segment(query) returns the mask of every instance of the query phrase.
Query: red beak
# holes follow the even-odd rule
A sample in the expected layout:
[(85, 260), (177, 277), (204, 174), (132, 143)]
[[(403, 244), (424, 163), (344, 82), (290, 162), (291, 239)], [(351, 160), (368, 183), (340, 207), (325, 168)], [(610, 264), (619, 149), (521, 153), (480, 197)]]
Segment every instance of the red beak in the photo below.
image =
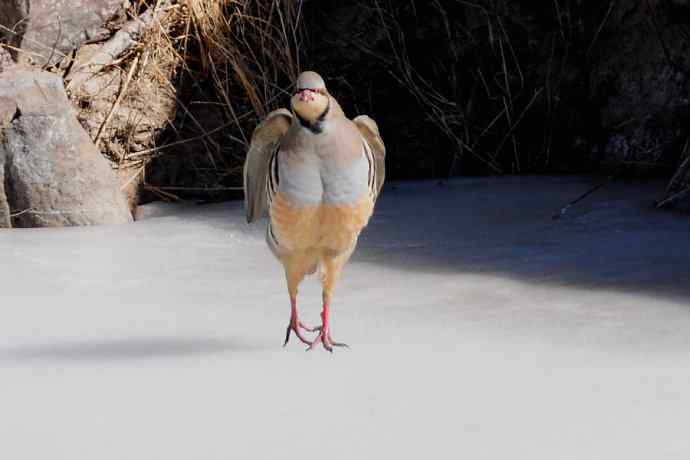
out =
[(300, 101), (305, 102), (309, 102), (314, 100), (314, 98), (312, 94), (312, 90), (308, 89), (304, 89), (300, 90), (298, 94), (299, 94)]

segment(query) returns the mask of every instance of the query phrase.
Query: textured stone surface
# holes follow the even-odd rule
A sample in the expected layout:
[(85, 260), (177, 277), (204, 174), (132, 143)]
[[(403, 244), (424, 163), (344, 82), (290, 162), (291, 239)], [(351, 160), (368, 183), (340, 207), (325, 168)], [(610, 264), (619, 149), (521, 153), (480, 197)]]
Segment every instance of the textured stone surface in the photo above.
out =
[(123, 11), (123, 0), (2, 0), (0, 7), (0, 24), (11, 30), (3, 29), (3, 37), (15, 47), (20, 47), (22, 51), (17, 53), (17, 58), (40, 65), (51, 64), (57, 61), (87, 40), (100, 34), (104, 23), (110, 18)]
[(15, 58), (18, 53), (14, 50), (21, 46), (22, 38), (25, 32), (28, 21), (26, 19), (29, 15), (29, 6), (30, 0), (2, 0), (0, 3), (0, 29), (0, 39), (9, 45)]
[(12, 226), (17, 227), (86, 225), (130, 222), (132, 218), (114, 172), (76, 119), (59, 77), (51, 73), (14, 70), (0, 76), (0, 114), (5, 126), (0, 137), (0, 157), (4, 165), (4, 195), (13, 213)]
[(5, 70), (10, 68), (10, 67), (14, 66), (14, 62), (10, 52), (7, 48), (0, 47), (0, 74)]
[(610, 31), (600, 45), (592, 75), (593, 85), (603, 97), (604, 103), (601, 112), (601, 125), (609, 133), (602, 157), (607, 162), (615, 164), (625, 161), (643, 171), (657, 165), (669, 169), (678, 157), (683, 145), (687, 123), (690, 119), (690, 104), (687, 74), (690, 64), (688, 57), (688, 41), (682, 38), (684, 25), (677, 20), (688, 12), (683, 2), (672, 2), (677, 6), (653, 2), (648, 5), (631, 0), (626, 0), (617, 4), (610, 17)]
[(10, 210), (6, 195), (5, 194), (3, 185), (5, 181), (4, 173), (5, 165), (4, 156), (0, 153), (0, 228), (7, 228), (11, 227), (10, 214)]

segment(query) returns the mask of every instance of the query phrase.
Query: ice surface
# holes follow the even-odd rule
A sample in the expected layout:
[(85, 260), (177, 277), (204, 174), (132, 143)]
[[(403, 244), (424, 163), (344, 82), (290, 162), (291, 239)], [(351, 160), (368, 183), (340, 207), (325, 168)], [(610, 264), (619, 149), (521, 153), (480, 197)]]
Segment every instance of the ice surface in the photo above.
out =
[[(129, 226), (0, 231), (0, 460), (138, 459), (414, 459), (437, 458), (490, 459), (689, 459), (690, 447), (690, 216), (654, 211), (651, 201), (663, 191), (663, 184), (614, 184), (594, 194), (556, 222), (549, 217), (593, 182), (581, 177), (523, 177), (458, 180), (441, 187), (433, 183), (389, 185), (338, 287), (332, 316), (334, 337), (352, 345), (349, 350), (305, 352), (297, 341), (280, 348), (290, 311), (282, 273), (263, 242), (264, 225), (246, 226), (240, 203), (200, 206), (147, 206), (143, 220)], [(299, 293), (306, 322), (318, 320), (320, 292), (316, 278), (310, 278)]]

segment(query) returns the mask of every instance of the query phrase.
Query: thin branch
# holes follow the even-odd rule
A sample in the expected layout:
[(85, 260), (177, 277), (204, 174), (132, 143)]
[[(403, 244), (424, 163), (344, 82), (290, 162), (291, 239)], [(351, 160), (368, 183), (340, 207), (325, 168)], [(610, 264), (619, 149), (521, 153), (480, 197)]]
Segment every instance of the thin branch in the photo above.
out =
[(130, 69), (115, 101), (109, 110), (103, 122), (100, 126), (94, 138), (93, 142), (97, 145), (99, 141), (101, 135), (106, 126), (108, 125), (113, 115), (123, 99), (127, 93), (128, 87), (131, 80), (137, 67), (139, 60), (140, 56), (136, 56), (131, 64)]

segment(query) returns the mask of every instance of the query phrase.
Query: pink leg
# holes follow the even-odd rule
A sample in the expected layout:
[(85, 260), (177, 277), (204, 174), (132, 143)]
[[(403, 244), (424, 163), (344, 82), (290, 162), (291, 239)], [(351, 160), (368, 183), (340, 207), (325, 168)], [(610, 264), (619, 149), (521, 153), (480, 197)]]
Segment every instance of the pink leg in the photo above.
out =
[(290, 337), (291, 331), (294, 331), (297, 336), (303, 343), (308, 344), (312, 343), (304, 337), (301, 330), (304, 330), (309, 332), (313, 332), (315, 330), (312, 328), (307, 326), (300, 321), (299, 320), (297, 309), (297, 304), (296, 297), (291, 296), (291, 315), (289, 324), (287, 327), (285, 340), (283, 346), (286, 346), (288, 342)]
[(310, 344), (307, 350), (312, 350), (319, 343), (321, 343), (325, 349), (332, 353), (334, 347), (348, 347), (346, 343), (335, 342), (331, 336), (329, 322), (329, 304), (324, 303), (321, 315), (322, 325), (314, 329), (319, 332), (318, 336)]

